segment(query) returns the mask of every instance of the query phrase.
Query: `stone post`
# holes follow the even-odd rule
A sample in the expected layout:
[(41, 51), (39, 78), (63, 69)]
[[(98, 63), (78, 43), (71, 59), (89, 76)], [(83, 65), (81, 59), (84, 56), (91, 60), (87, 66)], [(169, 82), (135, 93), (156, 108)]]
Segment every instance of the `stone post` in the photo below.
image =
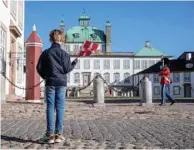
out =
[(133, 91), (131, 91), (131, 97), (133, 97)]
[(77, 93), (76, 96), (77, 97), (81, 96), (80, 95), (80, 91), (75, 92)]
[(141, 82), (141, 86), (140, 90), (141, 94), (141, 103), (142, 107), (144, 105), (151, 105), (152, 103), (152, 83), (149, 79), (148, 77), (144, 77), (143, 81)]
[(113, 97), (116, 97), (116, 93), (117, 92), (113, 91)]
[(97, 77), (94, 81), (93, 86), (94, 98), (94, 102), (100, 104), (104, 104), (104, 81), (99, 77)]

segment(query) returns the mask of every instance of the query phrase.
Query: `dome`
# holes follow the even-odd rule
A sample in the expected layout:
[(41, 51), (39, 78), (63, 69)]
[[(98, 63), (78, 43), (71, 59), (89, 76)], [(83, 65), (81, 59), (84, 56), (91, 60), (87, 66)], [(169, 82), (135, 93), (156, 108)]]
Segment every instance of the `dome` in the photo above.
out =
[(80, 26), (75, 26), (71, 28), (66, 32), (66, 36), (65, 38), (67, 43), (82, 43), (86, 41), (87, 40), (99, 43), (105, 43), (106, 39), (106, 37), (104, 33), (105, 32), (95, 27), (87, 26), (88, 27)]
[(90, 19), (90, 17), (85, 14), (85, 12), (79, 17), (79, 21), (81, 19)]

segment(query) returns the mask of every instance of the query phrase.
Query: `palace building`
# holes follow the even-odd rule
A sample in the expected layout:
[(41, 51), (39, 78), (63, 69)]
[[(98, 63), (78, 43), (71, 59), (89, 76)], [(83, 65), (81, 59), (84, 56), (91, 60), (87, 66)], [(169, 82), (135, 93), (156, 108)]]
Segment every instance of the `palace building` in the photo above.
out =
[[(131, 89), (134, 87), (140, 79), (134, 76), (133, 75), (155, 64), (160, 61), (162, 56), (172, 58), (172, 56), (169, 56), (151, 46), (151, 42), (146, 41), (144, 46), (142, 42), (142, 49), (136, 52), (113, 52), (111, 46), (111, 23), (108, 19), (105, 26), (105, 31), (96, 27), (90, 25), (90, 18), (85, 12), (78, 18), (79, 25), (66, 30), (65, 26), (65, 22), (61, 19), (60, 28), (63, 32), (65, 37), (65, 41), (63, 45), (63, 49), (68, 52), (72, 60), (76, 59), (76, 55), (82, 48), (82, 44), (87, 40), (94, 42), (99, 43), (99, 46), (97, 50), (97, 53), (91, 56), (80, 57), (78, 63), (73, 71), (68, 74), (68, 88), (73, 89), (85, 86), (94, 78), (97, 73), (100, 73), (107, 82), (112, 86), (121, 91), (126, 91), (126, 96), (133, 96), (139, 94)], [(80, 92), (78, 95), (90, 95), (93, 89), (91, 84), (91, 86)], [(123, 94), (119, 92), (114, 93), (114, 96), (120, 96)], [(109, 90), (107, 88), (107, 95)]]

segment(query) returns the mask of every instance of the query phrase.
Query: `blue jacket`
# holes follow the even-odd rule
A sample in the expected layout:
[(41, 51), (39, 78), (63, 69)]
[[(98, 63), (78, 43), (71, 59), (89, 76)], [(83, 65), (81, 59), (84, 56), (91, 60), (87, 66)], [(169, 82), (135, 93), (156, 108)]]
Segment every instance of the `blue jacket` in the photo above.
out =
[(38, 73), (46, 82), (46, 86), (67, 86), (67, 78), (66, 74), (73, 70), (73, 69), (75, 65), (74, 63), (71, 63), (70, 56), (62, 49), (61, 48), (60, 44), (56, 43), (53, 43), (50, 48), (46, 50), (42, 53), (40, 57), (36, 68)]

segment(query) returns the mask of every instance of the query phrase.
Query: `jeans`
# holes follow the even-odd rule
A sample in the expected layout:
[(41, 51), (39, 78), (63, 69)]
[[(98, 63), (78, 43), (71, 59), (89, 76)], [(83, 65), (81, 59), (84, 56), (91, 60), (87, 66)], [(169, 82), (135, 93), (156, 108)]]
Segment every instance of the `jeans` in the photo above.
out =
[[(62, 134), (63, 130), (64, 112), (64, 108), (66, 96), (66, 87), (60, 86), (46, 86), (46, 92), (45, 90), (46, 100), (46, 105), (47, 107), (46, 112), (47, 126), (46, 135), (51, 135), (55, 133), (56, 134)], [(56, 112), (56, 122), (55, 119), (55, 110)]]
[(161, 104), (165, 104), (166, 102), (166, 96), (172, 103), (174, 100), (170, 94), (169, 91), (169, 84), (162, 84), (161, 89)]

